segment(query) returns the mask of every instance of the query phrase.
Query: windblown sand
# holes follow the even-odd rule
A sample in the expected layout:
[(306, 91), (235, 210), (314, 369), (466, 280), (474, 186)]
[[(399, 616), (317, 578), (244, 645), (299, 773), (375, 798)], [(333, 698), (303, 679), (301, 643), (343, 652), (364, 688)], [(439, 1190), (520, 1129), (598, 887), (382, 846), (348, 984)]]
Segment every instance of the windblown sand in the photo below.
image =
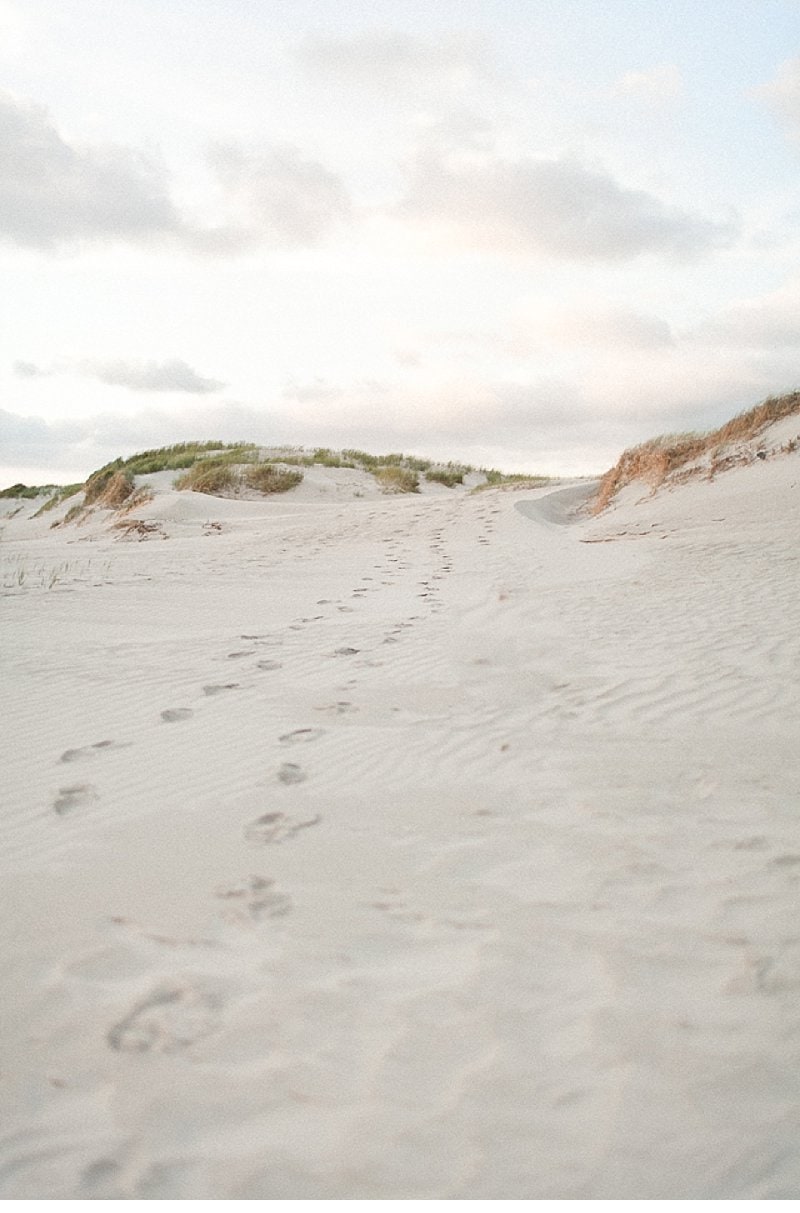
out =
[(264, 502), (222, 501), (160, 488), (128, 534), (96, 521), (51, 531), (49, 517), (0, 519), (3, 720), (1, 1195), (21, 1198), (788, 1198), (800, 1196), (800, 593), (800, 462), (789, 456), (652, 496), (639, 484), (598, 519), (571, 516), (585, 488), (361, 499), (341, 490)]

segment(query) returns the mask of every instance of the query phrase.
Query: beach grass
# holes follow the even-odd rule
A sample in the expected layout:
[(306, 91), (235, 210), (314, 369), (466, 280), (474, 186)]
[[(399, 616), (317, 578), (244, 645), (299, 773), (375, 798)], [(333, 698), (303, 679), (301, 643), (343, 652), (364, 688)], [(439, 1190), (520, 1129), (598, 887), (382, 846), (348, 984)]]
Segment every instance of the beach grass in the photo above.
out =
[(661, 435), (624, 451), (617, 462), (602, 478), (593, 506), (593, 512), (598, 513), (607, 507), (621, 489), (633, 481), (642, 481), (655, 490), (670, 476), (695, 461), (708, 456), (710, 460), (708, 474), (712, 476), (729, 462), (722, 453), (733, 444), (750, 442), (769, 426), (789, 416), (800, 413), (800, 392), (793, 392), (779, 397), (769, 397), (757, 406), (742, 412), (718, 428), (705, 432), (689, 432)]

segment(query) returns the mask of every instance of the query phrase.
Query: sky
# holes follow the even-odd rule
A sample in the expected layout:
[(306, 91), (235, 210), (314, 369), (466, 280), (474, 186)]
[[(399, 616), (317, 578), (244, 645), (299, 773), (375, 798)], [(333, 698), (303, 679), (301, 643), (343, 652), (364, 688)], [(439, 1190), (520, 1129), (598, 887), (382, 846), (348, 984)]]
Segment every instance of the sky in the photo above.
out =
[(605, 471), (626, 447), (663, 432), (710, 428), (765, 397), (800, 388), (800, 0), (404, 0), (0, 0), (0, 484), (75, 482), (117, 455), (184, 440), (205, 439), (396, 451), (517, 471), (580, 476)]

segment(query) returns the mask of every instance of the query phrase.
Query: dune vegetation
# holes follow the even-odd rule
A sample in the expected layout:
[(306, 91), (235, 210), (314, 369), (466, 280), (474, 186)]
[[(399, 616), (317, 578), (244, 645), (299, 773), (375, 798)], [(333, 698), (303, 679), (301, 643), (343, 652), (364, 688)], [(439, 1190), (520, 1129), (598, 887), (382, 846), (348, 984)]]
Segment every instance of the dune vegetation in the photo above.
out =
[(52, 510), (74, 494), (83, 493), (83, 500), (53, 525), (79, 520), (90, 507), (130, 510), (147, 498), (142, 485), (137, 489), (136, 478), (173, 470), (180, 473), (173, 487), (214, 496), (236, 496), (245, 491), (270, 495), (289, 491), (302, 482), (304, 468), (318, 467), (356, 470), (372, 474), (383, 493), (418, 493), (422, 481), (452, 489), (465, 486), (467, 477), (472, 477), (471, 492), (493, 487), (538, 487), (549, 482), (549, 477), (512, 473), (452, 461), (444, 462), (401, 453), (374, 454), (353, 447), (344, 449), (287, 447), (263, 448), (251, 442), (189, 441), (114, 459), (91, 473), (85, 482), (62, 486), (56, 485), (30, 486), (18, 483), (0, 491), (0, 498), (27, 500), (45, 498), (35, 517)]
[[(607, 507), (621, 489), (634, 481), (642, 481), (654, 490), (681, 470), (688, 474), (704, 471), (711, 477), (725, 468), (749, 459), (748, 453), (731, 451), (733, 445), (751, 442), (769, 426), (789, 416), (800, 413), (800, 392), (793, 392), (780, 397), (770, 397), (758, 405), (739, 414), (718, 428), (705, 432), (691, 432), (661, 435), (624, 451), (617, 462), (602, 478), (592, 509), (597, 514)], [(789, 440), (786, 451), (794, 449), (797, 440)], [(701, 465), (690, 469), (690, 465)]]
[(373, 474), (382, 491), (386, 493), (415, 493), (419, 491), (419, 478), (416, 472), (408, 468), (394, 465), (389, 465), (375, 468)]

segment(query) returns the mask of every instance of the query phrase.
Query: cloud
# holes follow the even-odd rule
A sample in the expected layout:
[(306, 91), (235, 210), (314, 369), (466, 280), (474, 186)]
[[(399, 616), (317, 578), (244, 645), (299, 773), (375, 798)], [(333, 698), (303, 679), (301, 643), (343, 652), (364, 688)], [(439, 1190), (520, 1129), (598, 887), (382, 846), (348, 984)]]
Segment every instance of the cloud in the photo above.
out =
[(352, 216), (350, 200), (341, 179), (316, 160), (305, 158), (297, 148), (290, 146), (271, 146), (256, 150), (249, 150), (236, 143), (217, 143), (208, 152), (211, 166), (224, 190), (227, 203), (234, 208), (238, 221), (233, 231), (243, 241), (295, 247), (317, 245), (336, 227), (349, 222)]
[(226, 385), (219, 381), (202, 377), (183, 360), (173, 359), (163, 362), (134, 363), (121, 360), (77, 363), (85, 374), (109, 385), (126, 387), (132, 390), (151, 392), (182, 392), (200, 395), (211, 393), (221, 389)]
[(754, 90), (754, 95), (766, 103), (782, 122), (791, 137), (800, 139), (800, 56), (783, 62), (773, 80)]
[(800, 327), (797, 322), (800, 311), (800, 279), (793, 279), (782, 287), (759, 298), (739, 301), (685, 334), (688, 341), (735, 348), (766, 351), (797, 350), (800, 346)]
[(350, 219), (350, 201), (341, 180), (316, 160), (304, 157), (297, 148), (280, 146), (249, 150), (233, 143), (212, 147), (208, 158), (221, 188), (221, 213), (213, 224), (201, 226), (180, 212), (171, 199), (166, 171), (152, 159), (132, 149), (112, 144), (82, 145), (63, 138), (45, 109), (0, 93), (0, 240), (24, 247), (50, 251), (84, 243), (167, 244), (203, 255), (230, 255), (260, 245), (299, 247), (318, 244), (335, 226)]
[(87, 146), (69, 143), (60, 135), (44, 109), (0, 93), (0, 238), (25, 247), (53, 249), (64, 243), (87, 240), (124, 240), (137, 242), (176, 236), (182, 223), (168, 195), (164, 170), (139, 152), (111, 144)]
[(46, 421), (39, 417), (20, 416), (0, 408), (0, 449), (7, 464), (13, 463), (20, 466), (38, 465), (56, 470), (65, 465), (62, 461), (64, 454), (72, 451), (85, 439), (85, 423), (80, 421), (60, 422)]
[(626, 189), (604, 170), (587, 167), (574, 160), (509, 159), (482, 157), (445, 158), (431, 152), (420, 154), (413, 165), (409, 193), (395, 212), (402, 220), (421, 228), (434, 238), (465, 248), (511, 253), (535, 253), (566, 260), (620, 262), (648, 253), (679, 259), (692, 258), (733, 240), (732, 229), (665, 203), (643, 191)]
[(60, 374), (76, 374), (95, 379), (106, 384), (146, 392), (181, 392), (198, 395), (213, 393), (225, 387), (224, 382), (202, 377), (183, 360), (173, 359), (160, 362), (129, 361), (122, 359), (101, 360), (83, 359), (60, 359), (46, 369), (25, 361), (16, 361), (13, 365), (14, 372), (24, 379), (42, 378)]
[(370, 31), (348, 37), (309, 35), (297, 47), (297, 57), (312, 74), (361, 87), (377, 88), (386, 93), (408, 90), (412, 93), (430, 86), (441, 93), (442, 89), (456, 91), (492, 75), (493, 68), (492, 55), (486, 42), (481, 37), (455, 34), (431, 42), (400, 31)]
[(567, 308), (555, 313), (545, 320), (545, 329), (548, 336), (569, 347), (618, 348), (640, 350), (652, 350), (674, 346), (675, 339), (669, 324), (659, 317), (613, 306), (599, 306), (595, 308)]
[(661, 104), (675, 100), (682, 95), (684, 87), (682, 74), (676, 65), (666, 64), (643, 70), (628, 71), (615, 81), (611, 89), (611, 96), (633, 99), (650, 104)]
[(43, 370), (33, 363), (22, 360), (17, 360), (12, 364), (12, 368), (15, 374), (22, 378), (34, 378), (45, 377), (50, 373)]

